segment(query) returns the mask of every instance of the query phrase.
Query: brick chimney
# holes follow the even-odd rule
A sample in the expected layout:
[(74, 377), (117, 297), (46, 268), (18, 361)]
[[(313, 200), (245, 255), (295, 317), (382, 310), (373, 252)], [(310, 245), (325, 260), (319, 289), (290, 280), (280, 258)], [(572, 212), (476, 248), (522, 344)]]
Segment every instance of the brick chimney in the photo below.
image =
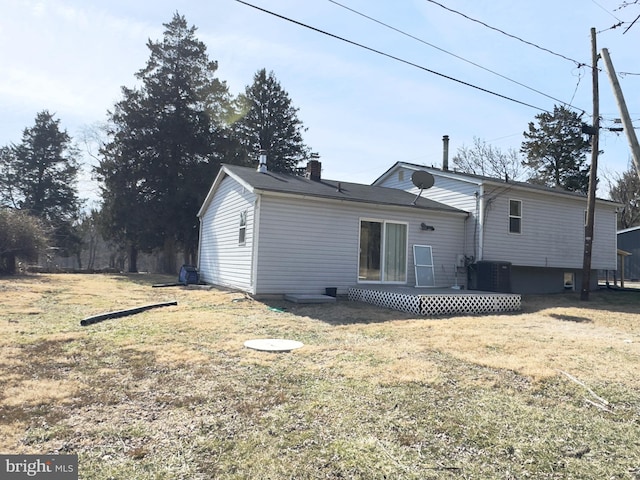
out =
[(311, 153), (311, 159), (308, 161), (305, 174), (305, 177), (311, 180), (316, 181), (321, 181), (321, 163), (318, 159), (321, 157), (316, 153)]

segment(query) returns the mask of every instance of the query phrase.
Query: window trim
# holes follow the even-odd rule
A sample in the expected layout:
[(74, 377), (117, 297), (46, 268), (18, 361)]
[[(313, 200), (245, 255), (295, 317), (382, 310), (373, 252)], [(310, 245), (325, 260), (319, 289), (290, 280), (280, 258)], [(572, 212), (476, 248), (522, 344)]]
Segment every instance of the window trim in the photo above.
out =
[[(523, 201), (519, 199), (509, 199), (508, 208), (508, 233), (515, 235), (522, 235), (523, 215)], [(511, 208), (512, 202), (519, 202), (519, 215), (512, 215)], [(511, 219), (519, 219), (519, 231), (513, 231), (511, 227)]]

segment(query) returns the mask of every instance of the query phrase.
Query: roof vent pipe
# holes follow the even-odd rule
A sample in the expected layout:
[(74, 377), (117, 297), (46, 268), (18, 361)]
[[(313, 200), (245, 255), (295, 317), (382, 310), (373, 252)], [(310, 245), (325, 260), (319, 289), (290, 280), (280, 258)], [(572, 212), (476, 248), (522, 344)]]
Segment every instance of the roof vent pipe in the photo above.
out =
[(268, 169), (267, 168), (267, 151), (264, 149), (260, 149), (259, 154), (259, 164), (257, 170), (257, 172), (262, 173), (267, 173)]
[(449, 169), (448, 161), (449, 153), (449, 136), (444, 134), (443, 139), (443, 155), (442, 170), (444, 171), (448, 171)]

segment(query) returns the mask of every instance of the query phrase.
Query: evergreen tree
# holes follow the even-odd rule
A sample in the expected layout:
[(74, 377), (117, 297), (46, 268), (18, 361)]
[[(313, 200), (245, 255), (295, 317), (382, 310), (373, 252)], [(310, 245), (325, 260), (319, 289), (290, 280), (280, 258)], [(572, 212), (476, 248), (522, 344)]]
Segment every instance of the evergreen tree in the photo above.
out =
[(79, 166), (77, 161), (78, 151), (72, 144), (71, 138), (65, 130), (61, 130), (59, 121), (46, 110), (37, 114), (34, 126), (24, 130), (21, 143), (9, 148), (5, 147), (0, 154), (0, 202), (4, 205), (19, 209), (30, 215), (41, 219), (51, 230), (53, 245), (61, 249), (62, 255), (75, 253), (80, 246), (74, 225), (78, 217), (81, 204), (77, 191), (77, 177)]
[(175, 271), (175, 250), (180, 247), (193, 259), (197, 245), (198, 226), (196, 214), (218, 169), (227, 136), (224, 121), (231, 114), (230, 99), (226, 85), (215, 77), (218, 63), (209, 60), (205, 45), (195, 37), (196, 28), (188, 26), (185, 18), (176, 13), (167, 25), (161, 42), (148, 41), (150, 57), (145, 67), (135, 75), (142, 82), (139, 88), (122, 88), (123, 98), (109, 114), (108, 142), (102, 150), (102, 159), (96, 170), (102, 183), (103, 210), (102, 214), (103, 232), (106, 238), (128, 244), (130, 251), (130, 271), (136, 271), (137, 252), (162, 247), (167, 261), (163, 269), (167, 272)]
[(272, 71), (268, 75), (265, 69), (261, 69), (255, 74), (253, 84), (246, 87), (245, 93), (239, 96), (238, 102), (241, 113), (240, 119), (235, 123), (233, 129), (240, 146), (239, 151), (243, 161), (250, 164), (257, 164), (259, 149), (267, 150), (268, 160), (268, 168), (273, 171), (286, 172), (292, 172), (300, 162), (309, 157), (309, 148), (303, 143), (302, 134), (304, 129), (303, 124), (297, 117), (298, 109), (293, 106), (288, 94), (280, 85)]
[(554, 187), (560, 187), (570, 191), (587, 192), (589, 180), (589, 167), (586, 162), (586, 154), (591, 150), (590, 143), (584, 136), (582, 132), (583, 123), (576, 113), (562, 106), (555, 106), (552, 114), (547, 112), (536, 115), (537, 126), (534, 122), (529, 122), (528, 131), (523, 132), (526, 140), (522, 143), (521, 151), (527, 156), (523, 164), (531, 169), (533, 173), (529, 180), (533, 183)]

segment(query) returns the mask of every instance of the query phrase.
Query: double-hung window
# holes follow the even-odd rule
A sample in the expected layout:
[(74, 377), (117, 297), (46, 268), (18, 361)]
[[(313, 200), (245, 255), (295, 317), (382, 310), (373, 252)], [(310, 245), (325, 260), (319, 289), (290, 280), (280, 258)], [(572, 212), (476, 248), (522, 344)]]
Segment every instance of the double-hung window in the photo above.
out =
[(245, 210), (241, 212), (240, 213), (239, 228), (238, 239), (238, 244), (241, 245), (245, 245), (246, 239), (247, 212), (247, 210)]
[(522, 233), (522, 201), (518, 200), (509, 200), (509, 233), (513, 233), (518, 234)]

